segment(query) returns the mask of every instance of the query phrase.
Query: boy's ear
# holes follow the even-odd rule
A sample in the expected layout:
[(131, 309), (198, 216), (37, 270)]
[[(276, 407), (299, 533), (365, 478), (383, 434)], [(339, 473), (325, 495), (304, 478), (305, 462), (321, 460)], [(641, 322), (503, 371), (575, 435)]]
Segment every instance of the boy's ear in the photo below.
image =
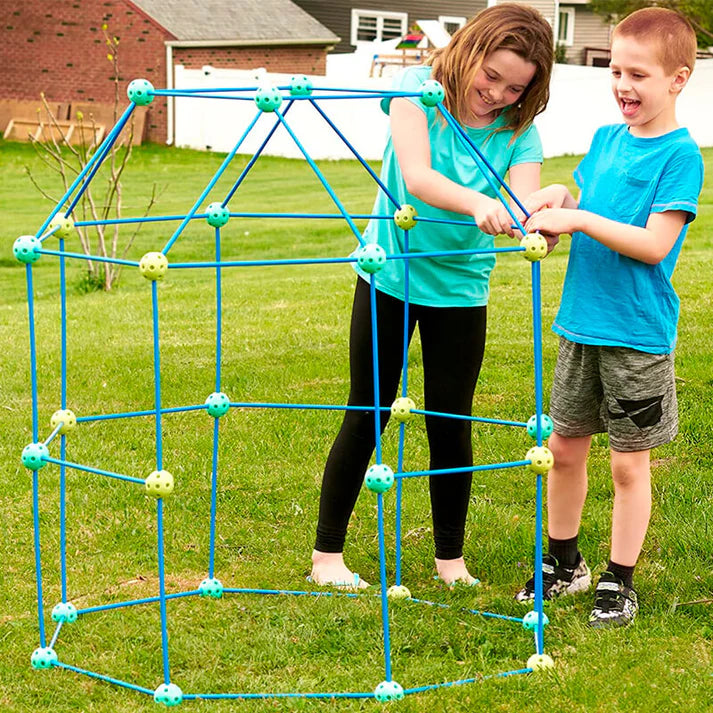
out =
[(671, 91), (674, 93), (679, 93), (685, 86), (690, 78), (691, 72), (690, 68), (687, 66), (682, 66), (674, 72), (671, 84)]

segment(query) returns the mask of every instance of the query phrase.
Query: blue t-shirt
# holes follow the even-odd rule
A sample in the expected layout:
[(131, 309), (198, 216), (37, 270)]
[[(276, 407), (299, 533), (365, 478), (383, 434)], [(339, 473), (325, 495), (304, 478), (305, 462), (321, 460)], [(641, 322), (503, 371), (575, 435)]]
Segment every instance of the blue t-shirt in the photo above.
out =
[[(409, 300), (416, 304), (444, 307), (479, 306), (487, 304), (489, 276), (495, 264), (495, 255), (454, 255), (409, 260)], [(401, 204), (413, 204), (419, 216), (447, 220), (468, 221), (469, 225), (419, 222), (409, 233), (409, 252), (431, 252), (493, 247), (493, 236), (480, 232), (471, 217), (432, 207), (407, 192), (390, 136), (384, 153), (381, 180)], [(437, 108), (424, 106), (418, 96), (410, 100), (425, 113), (428, 121), (432, 168), (455, 182), (492, 197), (494, 193), (452, 129), (442, 121)], [(502, 177), (512, 165), (524, 163), (542, 163), (542, 151), (539, 135), (532, 125), (511, 143), (513, 130), (492, 131), (504, 123), (499, 116), (491, 125), (483, 128), (465, 128), (469, 136), (488, 159)], [(405, 253), (404, 232), (396, 226), (393, 220), (372, 219), (364, 232), (366, 242), (377, 242), (390, 255)], [(404, 259), (391, 259), (375, 276), (377, 289), (400, 299), (404, 299), (405, 263)], [(410, 67), (399, 73), (394, 81), (394, 90), (416, 92), (423, 81), (431, 77), (431, 67)], [(384, 191), (379, 190), (373, 210), (373, 215), (393, 215), (396, 208)], [(381, 106), (388, 113), (390, 103), (386, 99)]]
[(703, 183), (703, 163), (699, 149), (684, 127), (658, 137), (642, 138), (632, 136), (624, 124), (601, 127), (595, 134), (589, 151), (575, 170), (574, 178), (581, 191), (579, 208), (622, 223), (645, 227), (650, 214), (676, 210), (686, 212), (686, 223), (669, 253), (659, 264), (651, 265), (619, 254), (581, 232), (573, 233), (561, 304), (553, 326), (555, 332), (576, 343), (627, 347), (654, 354), (670, 353), (675, 348), (679, 310), (679, 299), (670, 281), (690, 222), (696, 217), (698, 197)]

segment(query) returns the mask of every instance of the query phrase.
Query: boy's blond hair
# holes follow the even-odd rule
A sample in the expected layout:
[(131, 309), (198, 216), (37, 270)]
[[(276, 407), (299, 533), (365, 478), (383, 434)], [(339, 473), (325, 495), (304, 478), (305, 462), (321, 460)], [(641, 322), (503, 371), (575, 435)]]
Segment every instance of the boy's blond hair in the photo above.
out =
[(658, 60), (666, 73), (670, 74), (686, 65), (692, 72), (696, 60), (697, 40), (695, 32), (689, 21), (678, 12), (660, 7), (649, 7), (640, 9), (630, 14), (617, 24), (613, 32), (612, 40), (619, 36), (632, 37), (638, 40), (649, 42), (656, 45)]

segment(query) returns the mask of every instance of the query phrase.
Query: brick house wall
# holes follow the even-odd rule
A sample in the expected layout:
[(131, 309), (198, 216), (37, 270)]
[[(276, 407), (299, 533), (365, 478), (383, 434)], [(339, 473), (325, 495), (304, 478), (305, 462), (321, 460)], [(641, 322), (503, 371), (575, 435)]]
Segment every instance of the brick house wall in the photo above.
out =
[[(114, 100), (114, 67), (107, 57), (108, 49), (102, 27), (106, 23), (108, 33), (119, 38), (120, 110), (129, 104), (124, 89), (133, 78), (146, 78), (159, 89), (166, 86), (166, 42), (176, 39), (128, 0), (35, 0), (24, 2), (0, 0), (0, 26), (3, 40), (0, 44), (0, 100), (38, 100), (41, 92), (52, 103), (86, 103), (111, 104)], [(324, 74), (326, 66), (326, 47), (297, 45), (284, 47), (248, 47), (174, 48), (174, 61), (193, 68), (208, 64), (216, 67), (265, 68), (269, 71)], [(167, 99), (158, 97), (151, 104), (147, 115), (145, 140), (165, 143), (167, 136)]]

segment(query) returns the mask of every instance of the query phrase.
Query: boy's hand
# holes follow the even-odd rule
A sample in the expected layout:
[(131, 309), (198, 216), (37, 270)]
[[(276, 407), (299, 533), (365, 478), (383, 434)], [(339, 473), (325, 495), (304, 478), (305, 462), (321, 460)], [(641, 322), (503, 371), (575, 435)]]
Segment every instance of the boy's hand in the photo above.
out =
[(544, 234), (548, 233), (553, 235), (570, 234), (579, 229), (577, 219), (581, 216), (578, 210), (558, 208), (554, 209), (545, 208), (534, 214), (529, 218), (525, 226), (529, 232), (539, 231)]
[(479, 195), (474, 207), (473, 214), (474, 219), (479, 229), (484, 232), (492, 235), (505, 234), (514, 238), (514, 232), (512, 226), (512, 218), (499, 200), (493, 199), (483, 195)]
[(561, 208), (571, 196), (567, 187), (561, 184), (553, 184), (534, 192), (528, 196), (524, 203), (524, 205), (528, 212), (532, 214), (545, 208)]

